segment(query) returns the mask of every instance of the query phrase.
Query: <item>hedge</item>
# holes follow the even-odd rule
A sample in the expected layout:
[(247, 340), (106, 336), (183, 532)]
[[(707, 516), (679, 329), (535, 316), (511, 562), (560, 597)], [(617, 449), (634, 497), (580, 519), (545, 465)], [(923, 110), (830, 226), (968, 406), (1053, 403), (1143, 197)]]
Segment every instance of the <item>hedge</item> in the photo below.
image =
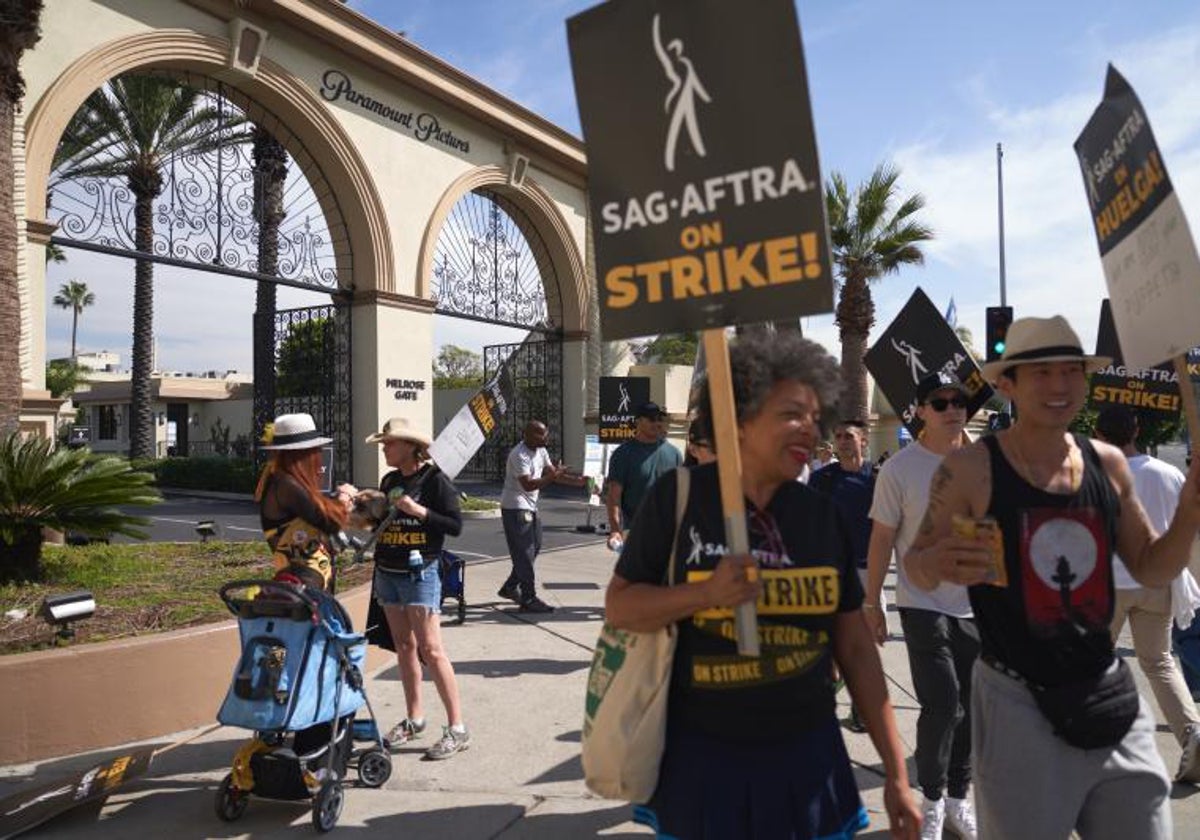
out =
[(253, 494), (258, 476), (252, 461), (248, 459), (234, 459), (210, 456), (173, 458), (142, 462), (138, 466), (154, 473), (159, 488), (173, 488)]

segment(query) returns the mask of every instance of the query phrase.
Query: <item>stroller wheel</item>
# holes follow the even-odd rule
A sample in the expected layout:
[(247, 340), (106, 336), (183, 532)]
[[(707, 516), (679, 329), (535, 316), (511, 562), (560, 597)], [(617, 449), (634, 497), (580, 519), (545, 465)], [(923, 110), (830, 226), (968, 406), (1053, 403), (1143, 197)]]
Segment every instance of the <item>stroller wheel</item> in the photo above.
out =
[(387, 782), (391, 775), (393, 767), (390, 755), (382, 750), (376, 748), (365, 751), (360, 757), (358, 764), (358, 776), (363, 785), (373, 788), (379, 788)]
[(230, 773), (223, 779), (216, 796), (214, 805), (218, 817), (223, 821), (230, 822), (237, 820), (244, 814), (248, 803), (249, 794), (235, 789), (233, 785), (232, 774)]
[(318, 832), (328, 832), (335, 827), (340, 816), (344, 802), (344, 790), (340, 781), (326, 780), (322, 784), (313, 800), (313, 814), (312, 819), (314, 827)]

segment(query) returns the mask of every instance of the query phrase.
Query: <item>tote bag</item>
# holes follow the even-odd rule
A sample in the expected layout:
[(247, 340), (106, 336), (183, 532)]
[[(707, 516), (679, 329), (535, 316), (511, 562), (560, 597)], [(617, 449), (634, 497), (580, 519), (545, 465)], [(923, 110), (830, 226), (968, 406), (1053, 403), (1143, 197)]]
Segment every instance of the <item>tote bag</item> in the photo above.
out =
[[(675, 623), (654, 632), (635, 632), (618, 629), (605, 621), (598, 640), (589, 673), (582, 738), (582, 762), (587, 788), (601, 797), (639, 803), (646, 803), (656, 788), (665, 738), (667, 705), (673, 657), (677, 639)], [(680, 524), (687, 505), (690, 480), (688, 468), (678, 468), (677, 474), (677, 496), (674, 538), (668, 564), (667, 585), (674, 585), (675, 554)]]

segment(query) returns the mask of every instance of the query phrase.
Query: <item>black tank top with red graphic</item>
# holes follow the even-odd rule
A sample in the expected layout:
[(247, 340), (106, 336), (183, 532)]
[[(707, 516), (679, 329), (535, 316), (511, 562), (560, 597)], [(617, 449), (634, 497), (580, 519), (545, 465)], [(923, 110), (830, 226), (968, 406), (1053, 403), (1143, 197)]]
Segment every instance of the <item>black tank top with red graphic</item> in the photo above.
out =
[(983, 656), (991, 656), (1036, 684), (1054, 686), (1089, 678), (1105, 670), (1113, 662), (1114, 648), (1109, 629), (1114, 607), (1112, 560), (1120, 502), (1095, 450), (1086, 438), (1074, 436), (1083, 456), (1084, 469), (1080, 488), (1073, 494), (1048, 493), (1027, 483), (1009, 464), (994, 436), (982, 438), (990, 453), (992, 488), (988, 514), (996, 519), (1002, 532), (1009, 586), (975, 585), (968, 590), (981, 638)]

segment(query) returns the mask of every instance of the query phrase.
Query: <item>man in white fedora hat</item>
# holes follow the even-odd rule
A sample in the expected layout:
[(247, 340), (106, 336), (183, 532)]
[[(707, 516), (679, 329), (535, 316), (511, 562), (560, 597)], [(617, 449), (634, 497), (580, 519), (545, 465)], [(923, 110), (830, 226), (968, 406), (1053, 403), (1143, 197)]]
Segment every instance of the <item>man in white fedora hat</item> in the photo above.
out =
[[(945, 580), (967, 586), (983, 649), (973, 674), (972, 719), (978, 827), (980, 837), (1066, 837), (1075, 829), (1082, 837), (1171, 838), (1169, 801), (1170, 780), (1154, 742), (1155, 724), (1108, 632), (1114, 611), (1113, 552), (1118, 551), (1134, 579), (1147, 586), (1165, 586), (1183, 569), (1200, 522), (1200, 458), (1190, 469), (1169, 527), (1158, 536), (1138, 501), (1126, 457), (1115, 447), (1067, 431), (1087, 394), (1087, 376), (1111, 360), (1085, 354), (1077, 335), (1064, 318), (1021, 318), (1011, 325), (1003, 358), (985, 365), (982, 374), (1018, 407), (1014, 426), (947, 455), (931, 481), (929, 506), (917, 540), (904, 558), (911, 581), (928, 590)], [(987, 516), (1003, 536), (1001, 548), (961, 535)]]

